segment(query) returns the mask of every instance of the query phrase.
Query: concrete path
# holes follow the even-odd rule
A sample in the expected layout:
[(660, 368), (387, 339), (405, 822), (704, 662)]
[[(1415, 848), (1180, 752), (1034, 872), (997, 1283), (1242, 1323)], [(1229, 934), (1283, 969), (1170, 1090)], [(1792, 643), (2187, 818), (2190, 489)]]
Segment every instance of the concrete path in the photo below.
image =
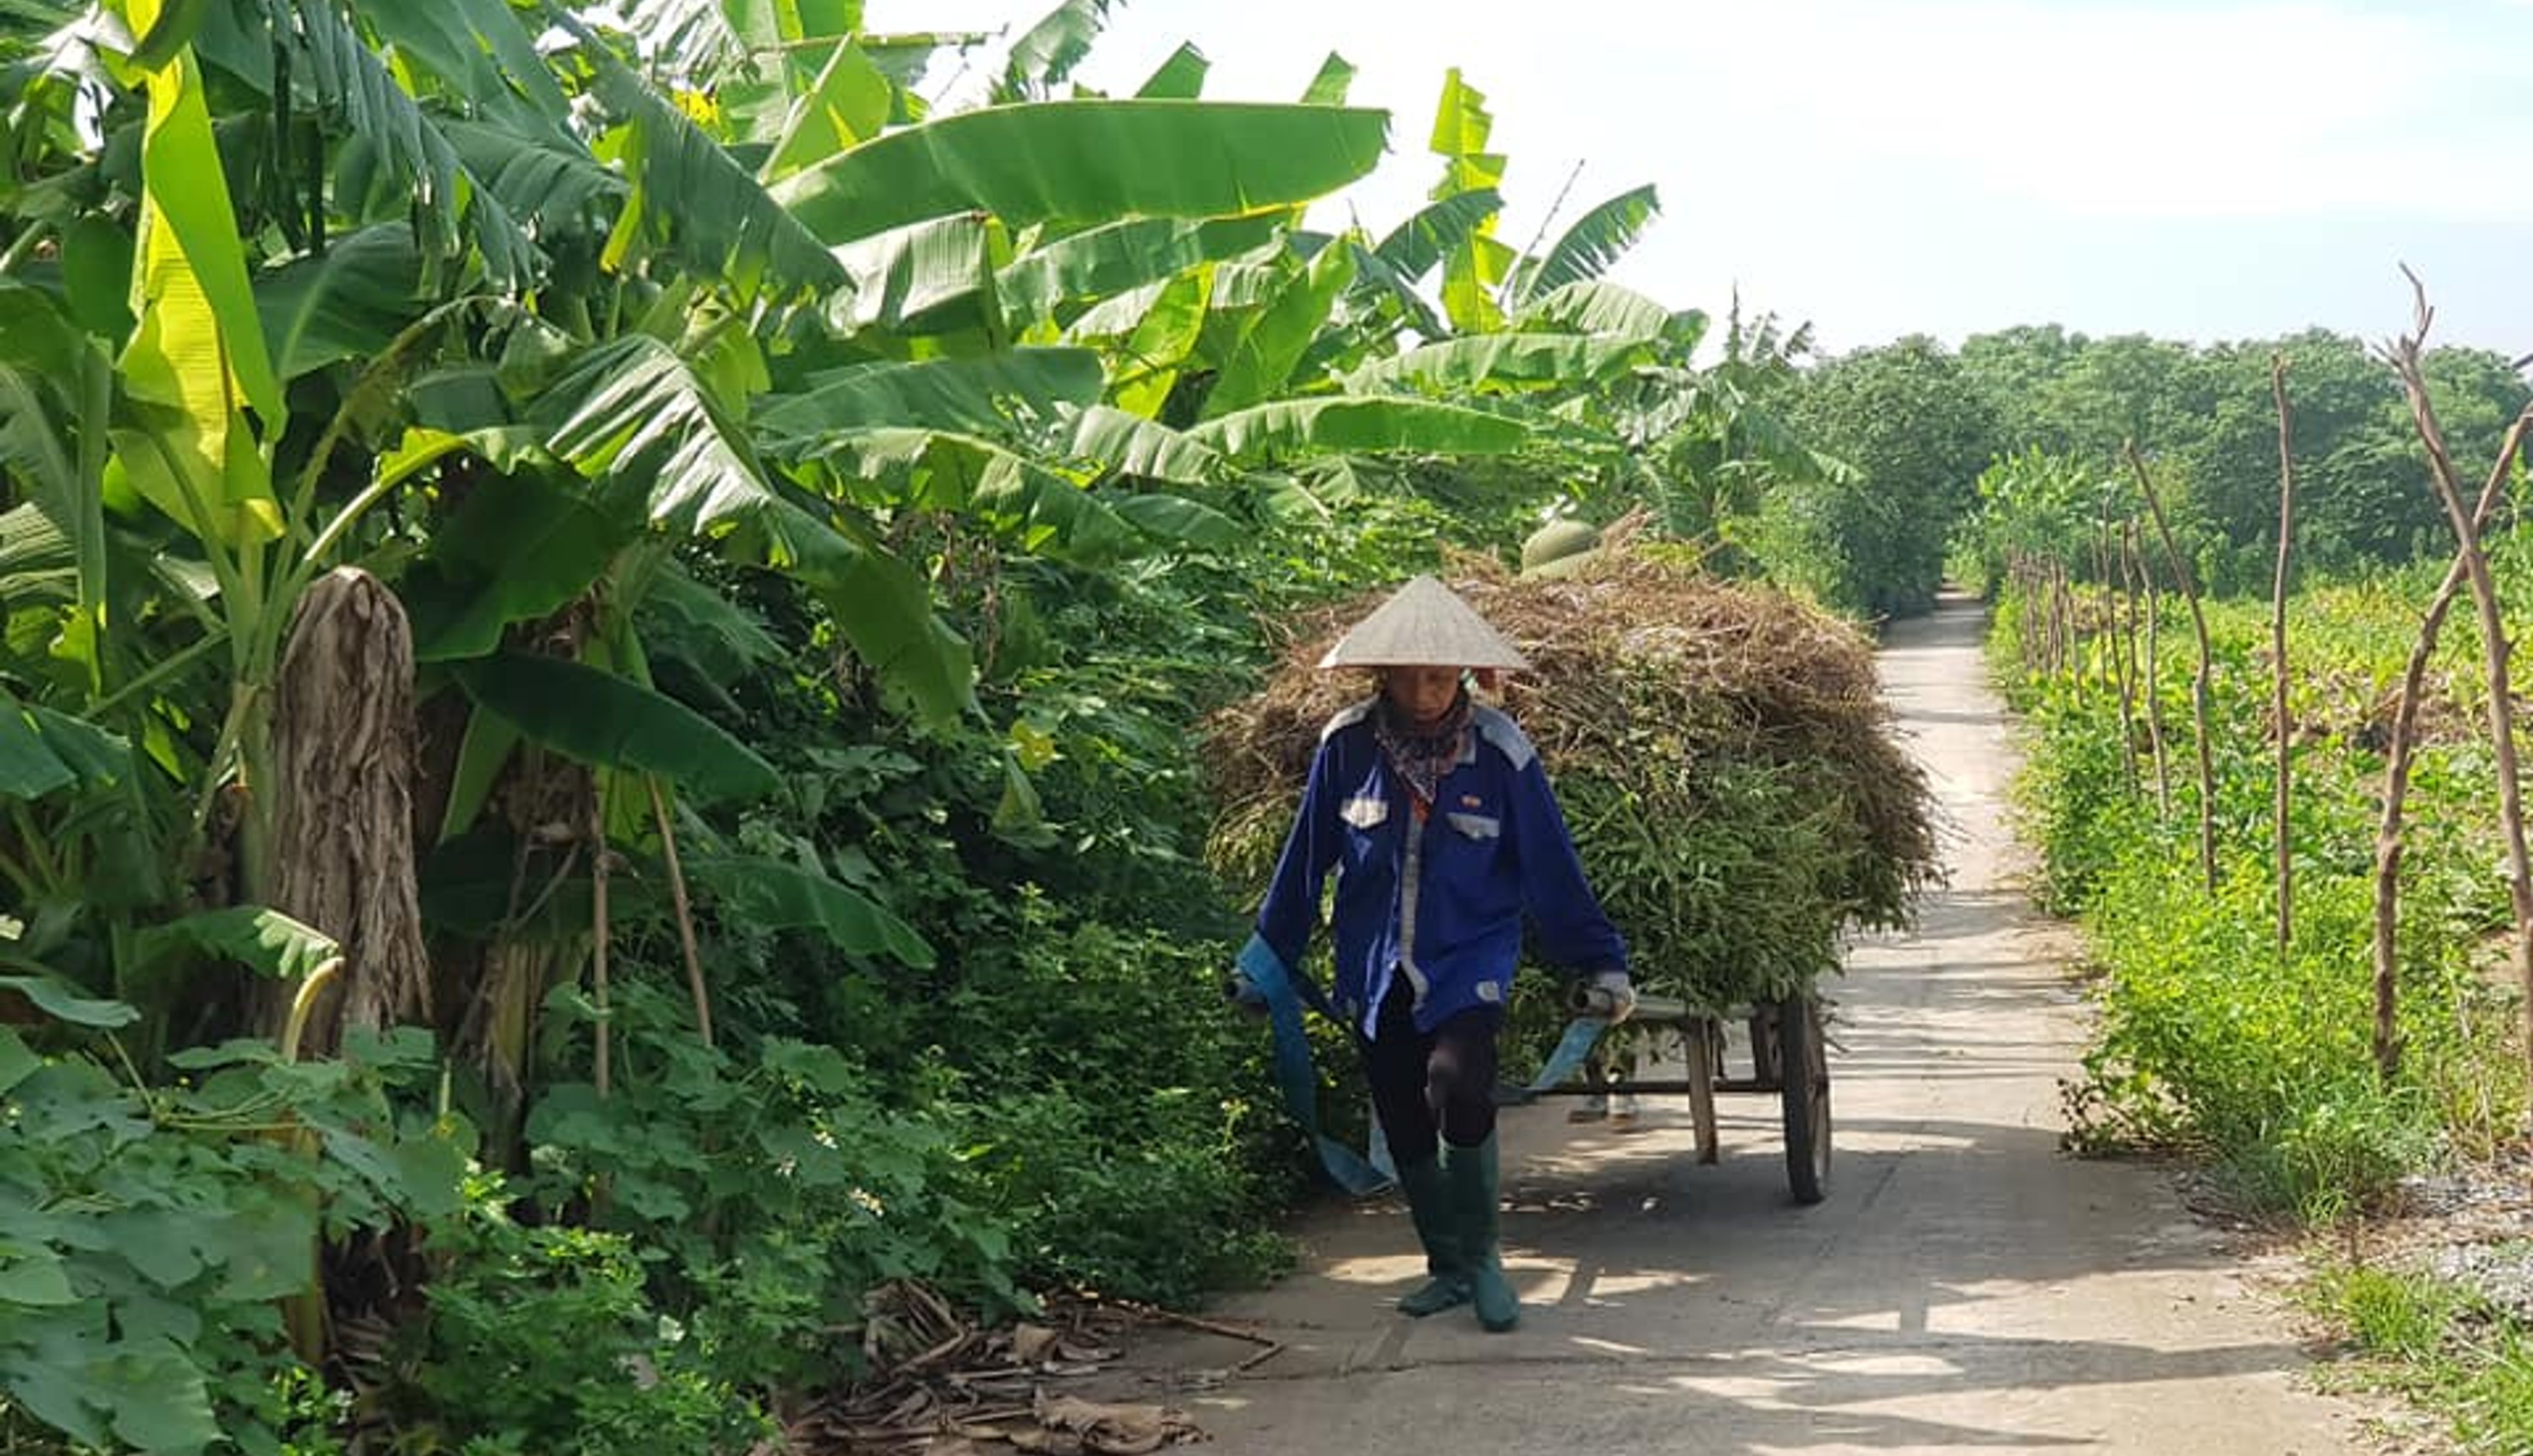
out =
[(1693, 1163), (1684, 1099), (1649, 1100), (1648, 1129), (1624, 1135), (1569, 1129), (1561, 1101), (1507, 1115), (1506, 1261), (1527, 1303), (1519, 1331), (1488, 1337), (1464, 1310), (1412, 1322), (1387, 1307), (1422, 1271), (1404, 1212), (1390, 1203), (1332, 1208), (1305, 1222), (1306, 1267), (1273, 1289), (1230, 1300), (1214, 1312), (1289, 1342), (1253, 1373), (1222, 1375), (1250, 1347), (1190, 1332), (1140, 1355), (1230, 1456), (1334, 1453), (1942, 1452), (2334, 1453), (2365, 1449), (2350, 1410), (2309, 1391), (2298, 1345), (2274, 1303), (2149, 1167), (2074, 1161), (2059, 1153), (2059, 1084), (2083, 1047), (2085, 1015), (2061, 968), (2070, 946), (2011, 886), (2002, 801), (2014, 757), (1999, 703), (1984, 684), (1976, 607), (1958, 603), (1894, 631), (1880, 667), (1906, 731), (1936, 783), (1949, 823), (1951, 886), (1929, 897), (1914, 934), (1860, 944), (1834, 994), (1836, 1158), (1828, 1200), (1805, 1209), (1789, 1201), (1774, 1098), (1726, 1096), (1721, 1165)]

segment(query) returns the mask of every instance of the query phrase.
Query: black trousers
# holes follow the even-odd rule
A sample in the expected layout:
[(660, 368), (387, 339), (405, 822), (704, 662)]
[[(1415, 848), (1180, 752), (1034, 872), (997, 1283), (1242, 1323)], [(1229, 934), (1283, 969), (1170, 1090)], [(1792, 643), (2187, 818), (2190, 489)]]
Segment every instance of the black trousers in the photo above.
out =
[(1498, 1038), (1504, 1016), (1501, 1007), (1481, 1006), (1455, 1014), (1428, 1032), (1419, 1032), (1413, 1022), (1411, 989), (1402, 978), (1394, 982), (1381, 1008), (1374, 1036), (1367, 1041), (1359, 1035), (1374, 1102), (1395, 1166), (1404, 1169), (1427, 1163), (1439, 1155), (1438, 1137), (1458, 1146), (1476, 1146), (1495, 1132)]

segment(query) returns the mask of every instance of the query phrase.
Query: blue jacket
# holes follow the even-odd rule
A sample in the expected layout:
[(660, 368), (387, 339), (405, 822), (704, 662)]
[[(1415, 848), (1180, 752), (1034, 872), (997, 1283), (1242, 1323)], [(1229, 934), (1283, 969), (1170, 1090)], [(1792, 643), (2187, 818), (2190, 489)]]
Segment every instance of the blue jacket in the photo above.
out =
[(1467, 749), (1440, 782), (1430, 815), (1419, 825), (1411, 792), (1390, 769), (1374, 736), (1371, 700), (1338, 713), (1324, 729), (1298, 815), (1258, 918), (1257, 934), (1287, 967), (1298, 967), (1319, 915), (1325, 877), (1338, 870), (1333, 914), (1336, 1014), (1368, 1036), (1394, 975), (1404, 975), (1415, 991), (1415, 1024), (1424, 1031), (1470, 1006), (1504, 1004), (1519, 958), (1524, 910), (1538, 926), (1540, 951), (1551, 963), (1582, 972), (1626, 968), (1626, 948), (1591, 890), (1535, 749), (1507, 716), (1490, 707), (1474, 706)]

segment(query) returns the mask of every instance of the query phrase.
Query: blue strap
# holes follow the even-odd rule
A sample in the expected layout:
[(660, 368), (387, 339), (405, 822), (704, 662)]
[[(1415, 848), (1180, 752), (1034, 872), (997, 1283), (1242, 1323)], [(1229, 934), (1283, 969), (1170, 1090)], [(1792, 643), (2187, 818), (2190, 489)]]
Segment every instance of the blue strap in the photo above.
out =
[(1570, 1020), (1550, 1058), (1525, 1090), (1533, 1096), (1561, 1085), (1571, 1078), (1584, 1065), (1599, 1039), (1612, 1023), (1609, 1019), (1598, 1017), (1579, 1017)]
[(1303, 999), (1326, 1016), (1330, 1011), (1317, 987), (1294, 976), (1278, 955), (1260, 937), (1253, 935), (1237, 957), (1238, 970), (1266, 1002), (1273, 1040), (1274, 1074), (1289, 1115), (1312, 1136), (1322, 1165), (1333, 1182), (1357, 1197), (1381, 1192), (1394, 1181), (1363, 1157), (1321, 1132), (1317, 1109), (1319, 1083), (1302, 1019)]

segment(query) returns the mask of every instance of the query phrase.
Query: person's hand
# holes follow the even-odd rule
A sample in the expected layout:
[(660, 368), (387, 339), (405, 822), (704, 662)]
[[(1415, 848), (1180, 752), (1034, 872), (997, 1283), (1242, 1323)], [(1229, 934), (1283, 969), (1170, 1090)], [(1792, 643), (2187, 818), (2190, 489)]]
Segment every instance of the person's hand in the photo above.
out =
[(1245, 973), (1235, 970), (1224, 982), (1222, 990), (1225, 999), (1246, 1015), (1259, 1019), (1266, 1019), (1269, 1015), (1268, 1002), (1263, 991)]
[(1632, 1015), (1636, 1005), (1636, 995), (1627, 972), (1617, 968), (1593, 973), (1588, 984), (1608, 1005), (1607, 1018), (1613, 1025), (1622, 1022)]

